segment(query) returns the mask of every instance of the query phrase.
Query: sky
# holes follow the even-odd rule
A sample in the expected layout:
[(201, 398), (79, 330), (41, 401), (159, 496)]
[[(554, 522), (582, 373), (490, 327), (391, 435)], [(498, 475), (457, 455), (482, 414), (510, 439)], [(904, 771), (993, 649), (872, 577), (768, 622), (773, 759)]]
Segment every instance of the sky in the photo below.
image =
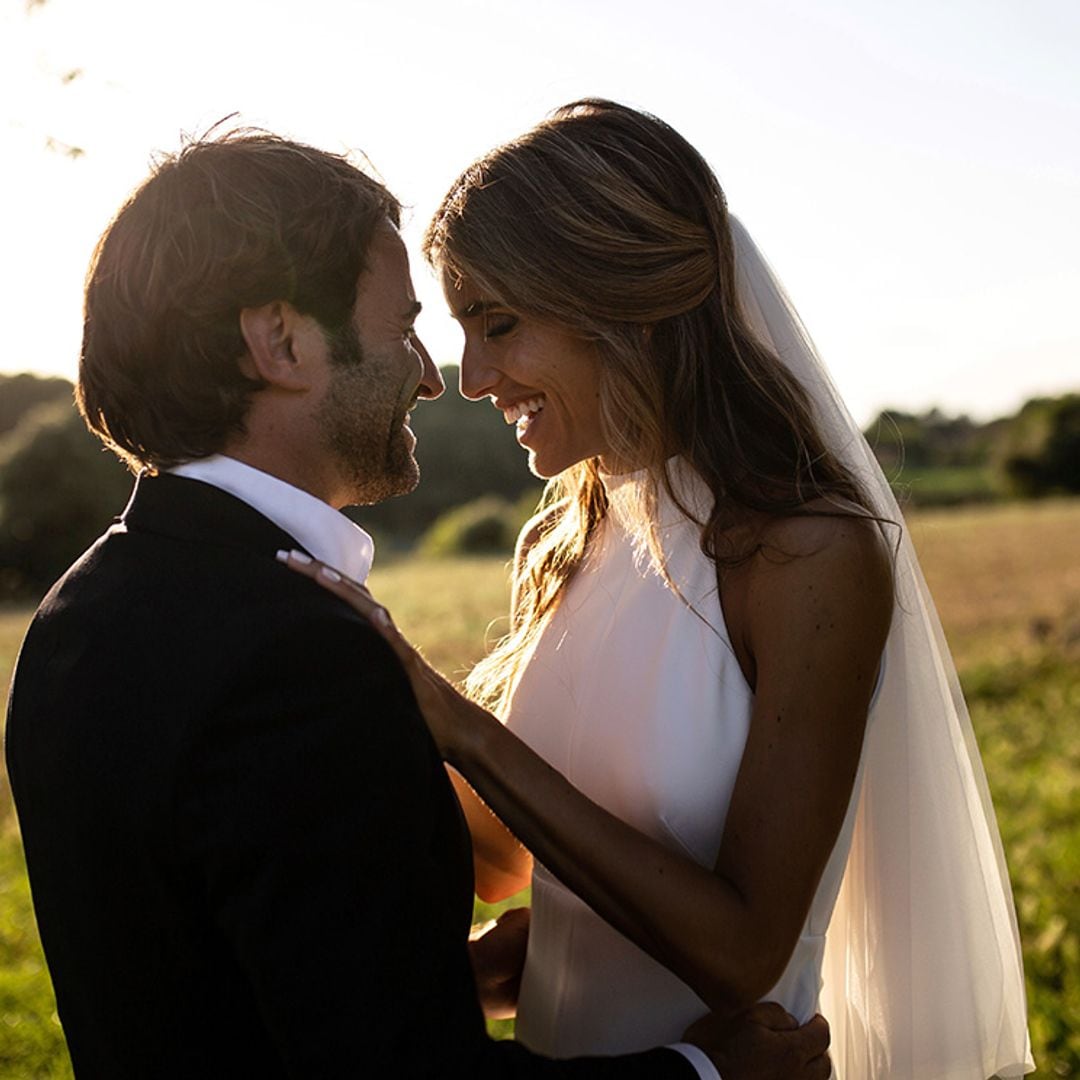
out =
[(856, 418), (865, 424), (884, 406), (920, 412), (933, 406), (983, 419), (1011, 413), (1029, 397), (1080, 389), (1080, 4), (1073, 0), (663, 0), (411, 0), (190, 0), (172, 6), (122, 0), (0, 0), (0, 307), (5, 331), (0, 371), (76, 376), (85, 268), (98, 236), (154, 159), (226, 116), (335, 151), (361, 152), (410, 210), (405, 232), (423, 312), (417, 329), (439, 364), (457, 361), (462, 339), (416, 249), (424, 225), (458, 172), (484, 151), (524, 131), (555, 106), (582, 96), (610, 97), (653, 112), (680, 130), (712, 163), (730, 203), (779, 273)]

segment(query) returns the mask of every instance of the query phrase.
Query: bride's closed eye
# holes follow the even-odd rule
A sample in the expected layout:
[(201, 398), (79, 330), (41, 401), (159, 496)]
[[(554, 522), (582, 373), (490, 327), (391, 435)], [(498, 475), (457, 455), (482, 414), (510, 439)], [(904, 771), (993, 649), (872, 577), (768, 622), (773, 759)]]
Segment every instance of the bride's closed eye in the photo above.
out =
[(506, 334), (516, 327), (518, 320), (516, 316), (505, 314), (497, 314), (487, 313), (484, 322), (484, 334), (485, 340), (502, 336)]

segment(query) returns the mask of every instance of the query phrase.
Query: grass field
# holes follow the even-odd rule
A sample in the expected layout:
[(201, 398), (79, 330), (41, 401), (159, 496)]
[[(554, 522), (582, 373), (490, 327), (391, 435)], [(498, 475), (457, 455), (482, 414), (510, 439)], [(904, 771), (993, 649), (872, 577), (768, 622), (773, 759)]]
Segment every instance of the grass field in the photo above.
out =
[[(995, 800), (1011, 870), (1024, 945), (1032, 1034), (1040, 1077), (1080, 1076), (1080, 723), (1080, 560), (1076, 555), (1080, 523), (1080, 500), (923, 513), (912, 520), (912, 531), (958, 663)], [(15, 822), (5, 782), (0, 790), (0, 1077), (50, 1079), (71, 1076), (60, 1028), (35, 933)], [(371, 587), (392, 609), (399, 626), (424, 646), (429, 659), (449, 675), (460, 673), (482, 652), (485, 634), (499, 634), (506, 595), (506, 562), (501, 559), (423, 561), (410, 559), (377, 568)], [(0, 612), (0, 686), (6, 685), (29, 611)]]

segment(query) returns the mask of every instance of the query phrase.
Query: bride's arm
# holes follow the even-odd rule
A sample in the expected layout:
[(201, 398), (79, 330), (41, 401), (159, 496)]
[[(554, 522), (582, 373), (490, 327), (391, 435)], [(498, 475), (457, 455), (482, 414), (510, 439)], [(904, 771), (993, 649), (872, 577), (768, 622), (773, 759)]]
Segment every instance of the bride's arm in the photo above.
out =
[[(480, 797), (464, 777), (452, 767), (448, 767), (448, 772), (469, 827), (473, 845), (475, 890), (482, 900), (493, 903), (511, 896), (525, 888), (530, 883), (533, 857)], [(519, 535), (515, 550), (510, 612), (517, 612), (517, 590), (527, 556), (548, 522), (555, 517), (560, 508), (556, 505), (540, 512), (527, 522)]]
[(854, 781), (870, 699), (891, 615), (892, 585), (890, 561), (873, 526), (848, 519), (806, 518), (779, 523), (770, 539), (772, 555), (759, 554), (746, 569), (743, 613), (732, 633), (744, 645), (755, 670), (756, 690), (749, 733), (715, 867), (709, 871), (639, 832), (588, 799), (487, 712), (462, 698), (410, 649), (367, 594), (351, 596), (343, 583), (326, 583), (382, 625), (412, 679), (418, 699), (442, 752), (539, 860), (610, 923), (690, 985), (713, 1010), (744, 1009), (772, 987), (786, 966), (842, 823)]
[(448, 766), (448, 772), (466, 819), (472, 840), (474, 865), (475, 891), (482, 900), (493, 903), (511, 896), (525, 888), (531, 882), (532, 858), (529, 852), (506, 827), (477, 794), (465, 778), (453, 768)]
[(891, 615), (892, 587), (890, 563), (872, 524), (821, 518), (785, 523), (771, 540), (779, 550), (805, 552), (787, 560), (760, 555), (748, 570), (740, 632), (756, 669), (756, 691), (749, 732), (715, 868), (712, 873), (642, 834), (593, 803), (486, 713), (476, 710), (462, 724), (460, 714), (448, 725), (443, 751), (540, 861), (614, 926), (687, 982), (713, 1008), (744, 1008), (767, 992), (781, 975), (800, 932), (845, 815), (858, 764), (867, 712)]

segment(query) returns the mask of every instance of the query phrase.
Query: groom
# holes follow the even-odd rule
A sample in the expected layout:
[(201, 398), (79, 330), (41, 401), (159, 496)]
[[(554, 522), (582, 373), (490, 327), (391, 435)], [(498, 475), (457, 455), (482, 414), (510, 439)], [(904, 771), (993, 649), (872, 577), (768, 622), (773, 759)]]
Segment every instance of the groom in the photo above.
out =
[(417, 311), (393, 195), (339, 157), (266, 135), (242, 135), (192, 145), (160, 165), (118, 214), (97, 249), (88, 279), (78, 400), (91, 429), (142, 473), (126, 511), (48, 594), (27, 634), (11, 690), (7, 753), (39, 925), (76, 1074), (81, 1078), (474, 1077), (687, 1078), (717, 1075), (703, 1048), (728, 1079), (827, 1076), (823, 1023), (780, 1033), (775, 1011), (731, 1026), (715, 1016), (694, 1028), (697, 1047), (662, 1048), (620, 1058), (555, 1062), (485, 1036), (467, 946), (473, 888), (468, 836), (445, 773), (398, 663), (381, 637), (343, 603), (275, 562), (277, 550), (299, 548), (363, 581), (371, 562), (371, 540), (336, 509), (408, 492), (418, 479), (408, 416), (417, 399), (438, 397), (444, 384), (412, 327)]

